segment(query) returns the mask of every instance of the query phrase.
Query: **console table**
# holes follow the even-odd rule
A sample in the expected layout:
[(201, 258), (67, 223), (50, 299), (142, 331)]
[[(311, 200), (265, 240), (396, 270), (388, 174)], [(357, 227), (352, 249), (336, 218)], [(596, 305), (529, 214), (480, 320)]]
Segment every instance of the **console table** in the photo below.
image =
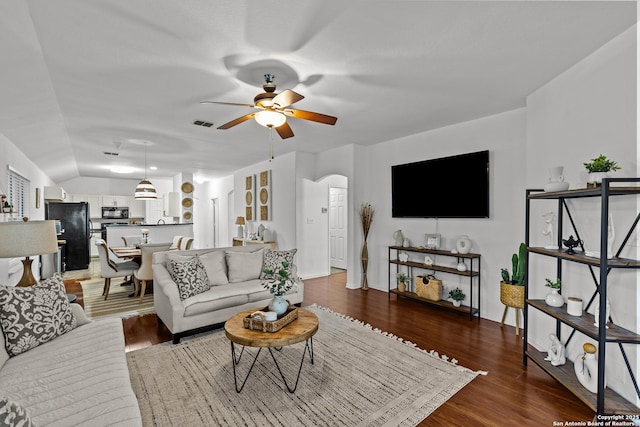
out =
[(276, 249), (276, 243), (275, 241), (271, 241), (255, 240), (247, 239), (233, 238), (232, 242), (232, 246), (244, 246), (252, 244), (265, 244), (270, 245), (271, 249), (274, 250)]
[[(475, 253), (461, 254), (448, 251), (415, 247), (389, 246), (388, 295), (394, 294), (463, 313), (468, 313), (471, 321), (474, 316), (480, 317), (481, 285), (480, 267), (481, 255)], [(397, 288), (391, 289), (391, 273), (392, 265), (396, 266), (396, 276), (398, 273), (398, 266), (406, 266), (408, 269), (408, 276), (412, 281), (415, 280), (412, 269), (429, 270), (436, 272), (440, 272), (452, 275), (469, 277), (469, 296), (470, 306), (465, 306), (455, 307), (451, 302), (443, 300), (438, 301), (434, 301), (421, 297), (417, 293), (408, 291), (400, 292)], [(457, 263), (464, 262), (467, 267), (467, 271), (460, 271), (456, 268), (445, 266), (434, 261), (433, 265), (424, 264), (424, 255), (431, 255), (457, 258)], [(398, 255), (403, 251), (415, 258), (418, 253), (423, 259), (419, 260), (411, 259), (403, 262), (398, 259)], [(392, 258), (392, 252), (395, 252), (395, 258)], [(477, 293), (474, 293), (474, 288), (477, 288)]]

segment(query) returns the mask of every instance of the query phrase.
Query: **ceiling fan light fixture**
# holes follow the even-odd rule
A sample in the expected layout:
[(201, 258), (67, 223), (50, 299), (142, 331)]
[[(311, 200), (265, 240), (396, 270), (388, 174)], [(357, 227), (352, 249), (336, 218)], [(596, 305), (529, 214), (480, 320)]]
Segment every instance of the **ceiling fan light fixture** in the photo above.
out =
[(255, 120), (261, 125), (270, 128), (274, 127), (278, 127), (282, 125), (286, 122), (286, 117), (284, 114), (271, 110), (264, 110), (255, 114)]

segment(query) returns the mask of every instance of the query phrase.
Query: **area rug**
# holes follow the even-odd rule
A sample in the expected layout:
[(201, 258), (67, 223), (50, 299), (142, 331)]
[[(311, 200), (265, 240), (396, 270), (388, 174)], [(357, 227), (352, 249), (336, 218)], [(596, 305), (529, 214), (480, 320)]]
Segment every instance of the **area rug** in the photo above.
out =
[(104, 285), (104, 278), (94, 278), (86, 281), (81, 281), (83, 293), (85, 312), (89, 318), (116, 317), (124, 318), (144, 315), (154, 313), (154, 308), (153, 295), (149, 294), (145, 295), (141, 304), (140, 303), (139, 297), (129, 297), (133, 290), (133, 286), (121, 286), (119, 278), (112, 280), (108, 298), (105, 302), (102, 292)]
[[(206, 425), (213, 426), (415, 426), (480, 373), (458, 366), (455, 359), (422, 350), (411, 344), (357, 321), (316, 306), (306, 307), (319, 317), (319, 330), (313, 338), (314, 364), (310, 364), (307, 353), (296, 392), (290, 394), (285, 388), (272, 359), (266, 350), (261, 353), (242, 392), (235, 391), (229, 342), (222, 329), (177, 345), (166, 343), (127, 353), (127, 358), (133, 387), (138, 399), (144, 426)], [(276, 356), (287, 381), (292, 384), (299, 369), (304, 342), (282, 348)], [(246, 348), (238, 368), (241, 379), (248, 370), (256, 349)]]

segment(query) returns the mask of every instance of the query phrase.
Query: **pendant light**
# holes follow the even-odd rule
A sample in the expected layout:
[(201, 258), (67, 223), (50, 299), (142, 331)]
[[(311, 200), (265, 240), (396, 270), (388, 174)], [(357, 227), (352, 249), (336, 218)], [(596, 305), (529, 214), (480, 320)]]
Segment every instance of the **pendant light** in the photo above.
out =
[(147, 169), (147, 141), (144, 142), (145, 148), (144, 176), (144, 179), (140, 181), (135, 190), (135, 200), (153, 200), (157, 199), (157, 195), (156, 190), (152, 183), (148, 180), (146, 175)]

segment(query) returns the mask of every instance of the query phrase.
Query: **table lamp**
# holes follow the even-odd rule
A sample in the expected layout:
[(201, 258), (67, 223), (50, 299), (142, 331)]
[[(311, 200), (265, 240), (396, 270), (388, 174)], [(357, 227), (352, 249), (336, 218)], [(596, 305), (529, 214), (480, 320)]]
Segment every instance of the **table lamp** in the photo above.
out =
[(239, 226), (238, 229), (238, 238), (240, 238), (240, 239), (244, 238), (244, 232), (245, 218), (242, 216), (238, 216), (236, 219), (235, 224)]
[(55, 221), (51, 220), (43, 221), (5, 222), (0, 223), (0, 258), (5, 258), (26, 257), (23, 260), (23, 274), (19, 282), (16, 286), (25, 287), (34, 285), (36, 281), (33, 275), (30, 256), (53, 253), (58, 251), (57, 237), (55, 226)]

